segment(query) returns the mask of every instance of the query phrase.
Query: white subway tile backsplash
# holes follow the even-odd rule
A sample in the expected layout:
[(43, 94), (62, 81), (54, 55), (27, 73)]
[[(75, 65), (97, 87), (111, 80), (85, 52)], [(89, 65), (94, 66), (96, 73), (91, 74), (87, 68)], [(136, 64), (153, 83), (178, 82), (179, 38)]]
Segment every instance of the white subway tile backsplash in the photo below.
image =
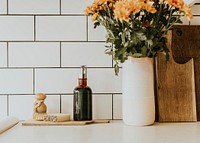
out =
[(38, 16), (36, 19), (36, 40), (43, 41), (41, 40), (50, 41), (86, 41), (86, 17), (84, 16)]
[(7, 44), (4, 42), (0, 42), (0, 67), (6, 67), (7, 65)]
[(1, 86), (0, 94), (32, 94), (33, 92), (33, 73), (32, 69), (0, 69), (0, 88)]
[(89, 67), (112, 67), (112, 58), (104, 53), (105, 49), (105, 43), (84, 43), (82, 42), (78, 43), (72, 42), (74, 43), (68, 42), (70, 43), (65, 42), (63, 43), (62, 44), (62, 50), (61, 48), (62, 54), (62, 67), (79, 67), (82, 65), (86, 65)]
[[(104, 27), (100, 26), (95, 29), (90, 17), (84, 16), (84, 11), (88, 5), (91, 5), (94, 0), (0, 0), (0, 88), (0, 119), (8, 114), (16, 116), (23, 120), (32, 117), (34, 103), (36, 99), (33, 94), (41, 92), (47, 94), (47, 99), (44, 101), (47, 106), (47, 112), (51, 114), (60, 112), (70, 114), (73, 119), (73, 90), (78, 84), (78, 76), (81, 72), (80, 65), (87, 65), (88, 69), (88, 84), (91, 88), (93, 92), (93, 119), (122, 119), (122, 101), (121, 68), (119, 77), (115, 76), (111, 56), (104, 54), (105, 49), (106, 33)], [(183, 25), (200, 25), (200, 6), (197, 4), (191, 7), (194, 18), (189, 22), (186, 17), (182, 17)], [(6, 100), (9, 95), (9, 101)]]
[(12, 116), (18, 117), (20, 120), (24, 120), (31, 119), (32, 117), (33, 111), (34, 109), (34, 105), (35, 99), (33, 95), (10, 95), (9, 98), (9, 115)]
[(0, 14), (6, 14), (7, 12), (7, 0), (1, 0), (0, 3)]
[(122, 119), (122, 95), (120, 94), (121, 95), (115, 94), (113, 96), (113, 119)]
[(118, 75), (120, 76), (115, 76), (114, 69), (112, 68), (94, 68), (96, 69), (90, 68), (92, 69), (88, 69), (88, 84), (92, 89), (94, 93), (121, 93), (122, 88), (121, 85), (121, 74)]
[(93, 0), (61, 0), (61, 13), (64, 14), (84, 14), (84, 10), (85, 10), (87, 6), (92, 4)]
[(59, 14), (60, 12), (60, 5), (59, 0), (9, 0), (9, 14)]
[(103, 26), (99, 26), (95, 28), (94, 27), (92, 20), (91, 22), (91, 17), (88, 17), (88, 41), (106, 41), (106, 31), (104, 27)]
[(76, 87), (78, 83), (78, 79), (79, 69), (36, 69), (35, 74), (35, 82), (36, 86), (35, 89), (38, 94), (38, 92), (49, 93), (62, 93), (64, 94), (69, 93), (73, 93), (73, 89)]
[(31, 16), (0, 16), (0, 41), (24, 41), (33, 40), (34, 38), (34, 34), (33, 30), (34, 28), (33, 23), (33, 19), (35, 19)]
[(93, 95), (93, 119), (112, 119), (112, 95)]
[(5, 95), (0, 95), (0, 120), (5, 117), (7, 116), (7, 96)]
[(73, 119), (73, 95), (62, 95), (61, 98), (61, 112), (65, 114), (69, 114), (71, 119)]
[(200, 10), (199, 12), (200, 8), (200, 5), (194, 5), (190, 8), (192, 8), (192, 14), (195, 15), (200, 15)]
[(181, 17), (182, 23), (182, 25), (189, 25), (189, 21), (190, 22), (186, 17)]
[(57, 43), (51, 42), (11, 42), (13, 43), (9, 43), (9, 66), (12, 67), (59, 67), (60, 65), (60, 44), (58, 41)]
[(50, 114), (55, 114), (60, 113), (60, 95), (47, 95), (47, 99), (46, 97), (44, 104), (45, 103), (47, 107), (47, 113)]
[(192, 25), (200, 25), (200, 17), (193, 17), (193, 18), (190, 23)]

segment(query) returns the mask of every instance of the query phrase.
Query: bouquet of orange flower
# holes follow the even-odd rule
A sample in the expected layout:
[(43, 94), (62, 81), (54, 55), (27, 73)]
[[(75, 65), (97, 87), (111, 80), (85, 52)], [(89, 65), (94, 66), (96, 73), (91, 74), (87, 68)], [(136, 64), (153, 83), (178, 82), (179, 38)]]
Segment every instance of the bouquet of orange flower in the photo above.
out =
[(183, 0), (94, 0), (91, 6), (88, 6), (85, 11), (86, 16), (91, 16), (94, 23), (94, 28), (100, 25), (104, 26), (107, 32), (107, 38), (106, 42), (111, 44), (108, 47), (107, 45), (106, 54), (110, 54), (115, 62), (115, 73), (118, 74), (119, 70), (118, 64), (126, 61), (128, 56), (137, 57), (155, 57), (159, 51), (166, 55), (166, 60), (170, 59), (169, 58), (169, 51), (166, 45), (166, 37), (167, 31), (171, 30), (176, 23), (182, 23), (181, 16), (186, 16), (190, 20), (192, 17), (191, 10), (190, 6), (184, 3)]

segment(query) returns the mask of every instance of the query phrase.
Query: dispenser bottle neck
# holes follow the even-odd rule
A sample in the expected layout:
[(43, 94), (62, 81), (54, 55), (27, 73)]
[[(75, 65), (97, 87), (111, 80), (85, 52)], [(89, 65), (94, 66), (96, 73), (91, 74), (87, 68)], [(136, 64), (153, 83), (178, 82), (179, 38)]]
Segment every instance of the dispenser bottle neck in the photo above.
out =
[(82, 66), (81, 67), (81, 74), (79, 75), (78, 84), (80, 86), (87, 86), (87, 69), (85, 65), (84, 65)]
[(78, 81), (78, 85), (81, 86), (87, 86), (87, 78), (81, 79), (83, 78), (79, 78)]

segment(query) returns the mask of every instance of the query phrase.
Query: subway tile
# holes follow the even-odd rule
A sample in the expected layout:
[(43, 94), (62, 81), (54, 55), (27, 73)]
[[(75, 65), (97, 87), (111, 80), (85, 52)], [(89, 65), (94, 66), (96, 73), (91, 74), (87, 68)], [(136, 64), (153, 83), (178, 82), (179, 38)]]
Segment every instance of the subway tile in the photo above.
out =
[(84, 16), (37, 16), (36, 21), (36, 40), (40, 41), (44, 40), (49, 41), (86, 41), (86, 17)]
[(59, 0), (9, 0), (9, 14), (59, 14), (60, 5)]
[(92, 43), (74, 42), (73, 43), (69, 42), (70, 43), (65, 42), (63, 43), (62, 44), (62, 50), (61, 48), (62, 54), (62, 67), (79, 67), (82, 65), (86, 65), (89, 67), (112, 67), (112, 61), (111, 56), (106, 55), (104, 51), (105, 51), (105, 43)]
[(93, 0), (61, 0), (61, 10), (62, 14), (84, 14), (84, 10), (85, 10), (87, 6), (92, 4)]
[(47, 97), (44, 102), (46, 104), (47, 108), (47, 113), (50, 114), (55, 114), (60, 113), (60, 95), (47, 95)]
[(0, 67), (6, 67), (7, 65), (7, 44), (4, 42), (0, 42)]
[(106, 31), (104, 27), (103, 26), (99, 26), (95, 28), (94, 27), (94, 26), (91, 20), (91, 17), (88, 17), (88, 41), (106, 41)]
[(192, 25), (200, 25), (200, 17), (193, 17), (193, 18), (190, 23)]
[(0, 88), (1, 86), (0, 94), (32, 94), (33, 92), (33, 73), (32, 69), (0, 69)]
[(1, 0), (0, 3), (0, 14), (6, 14), (7, 12), (7, 0)]
[(122, 95), (114, 94), (113, 97), (113, 119), (122, 119)]
[(120, 76), (115, 76), (114, 69), (112, 68), (90, 68), (92, 69), (88, 69), (88, 84), (91, 88), (93, 91), (93, 93), (121, 93), (121, 74), (118, 75)]
[(112, 95), (93, 95), (93, 119), (112, 119)]
[(42, 92), (45, 93), (54, 93), (59, 94), (63, 93), (64, 94), (69, 93), (73, 93), (73, 89), (77, 86), (78, 80), (79, 69), (36, 69), (35, 74), (35, 87), (36, 93)]
[(12, 67), (59, 67), (60, 65), (60, 44), (55, 42), (11, 42), (13, 43), (9, 43), (9, 66)]
[(7, 96), (5, 95), (0, 95), (0, 120), (7, 116)]
[(186, 17), (181, 17), (182, 24), (180, 25), (189, 25), (189, 21), (190, 22)]
[(24, 120), (31, 119), (33, 114), (34, 106), (35, 99), (33, 95), (10, 95), (9, 98), (9, 114), (10, 116), (14, 116), (20, 119), (20, 120)]
[(71, 120), (73, 120), (73, 95), (62, 95), (61, 98), (61, 113), (68, 114), (70, 115)]
[(31, 16), (0, 16), (0, 41), (29, 41), (34, 39), (33, 32), (34, 27), (33, 24), (33, 17)]
[(194, 5), (190, 8), (192, 9), (192, 14), (195, 15), (200, 15), (200, 5)]

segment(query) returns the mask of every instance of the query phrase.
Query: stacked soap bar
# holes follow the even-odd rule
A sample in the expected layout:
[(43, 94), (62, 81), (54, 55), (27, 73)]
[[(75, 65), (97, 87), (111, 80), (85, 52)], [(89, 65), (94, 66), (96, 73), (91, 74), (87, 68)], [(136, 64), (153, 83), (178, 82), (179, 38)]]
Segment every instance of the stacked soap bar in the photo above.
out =
[(50, 115), (46, 115), (44, 118), (44, 121), (58, 122), (63, 122), (71, 120), (70, 119), (70, 115), (66, 114), (48, 114)]

